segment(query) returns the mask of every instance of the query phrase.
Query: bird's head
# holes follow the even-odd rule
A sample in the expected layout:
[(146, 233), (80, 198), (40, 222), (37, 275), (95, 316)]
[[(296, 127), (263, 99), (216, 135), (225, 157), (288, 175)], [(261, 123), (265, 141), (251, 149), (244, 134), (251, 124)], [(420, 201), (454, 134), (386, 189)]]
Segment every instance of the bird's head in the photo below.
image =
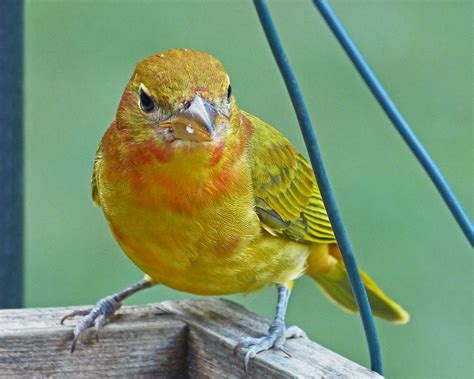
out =
[(212, 146), (217, 144), (230, 133), (238, 118), (229, 79), (222, 64), (215, 58), (205, 53), (188, 49), (176, 49), (158, 53), (138, 63), (136, 68), (123, 94), (117, 114), (116, 125), (119, 130), (126, 130), (134, 142), (153, 140), (159, 146), (172, 144), (176, 148), (199, 144), (203, 146)]

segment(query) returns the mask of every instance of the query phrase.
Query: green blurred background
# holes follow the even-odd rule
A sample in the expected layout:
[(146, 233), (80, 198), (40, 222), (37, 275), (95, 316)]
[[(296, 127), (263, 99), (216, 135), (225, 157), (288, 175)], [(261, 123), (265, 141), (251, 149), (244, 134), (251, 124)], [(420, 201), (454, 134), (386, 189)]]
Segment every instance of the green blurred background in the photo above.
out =
[[(91, 1), (30, 0), (26, 2), (26, 82), (26, 305), (30, 307), (89, 304), (138, 280), (142, 275), (125, 257), (111, 235), (100, 210), (92, 205), (89, 185), (94, 154), (99, 141), (114, 116), (121, 93), (137, 61), (160, 50), (182, 47), (204, 50), (218, 57), (228, 69), (239, 105), (282, 130), (303, 152), (304, 147), (286, 90), (269, 49), (251, 1)], [(469, 245), (432, 184), (365, 87), (310, 1), (274, 1), (269, 4), (307, 101), (342, 215), (361, 266), (411, 313), (412, 321), (402, 328), (377, 321), (388, 378), (472, 378), (473, 330), (473, 255)], [(333, 7), (383, 83), (445, 175), (472, 218), (473, 214), (473, 154), (472, 1), (340, 1), (332, 0)], [(324, 298), (310, 280), (303, 278), (297, 283), (288, 311), (288, 323), (301, 325), (315, 341), (363, 365), (368, 365), (367, 349), (359, 317), (342, 312)], [(254, 311), (272, 318), (276, 295), (273, 287), (256, 294), (230, 297)], [(184, 298), (190, 295), (159, 287), (134, 296), (128, 303), (134, 304)]]

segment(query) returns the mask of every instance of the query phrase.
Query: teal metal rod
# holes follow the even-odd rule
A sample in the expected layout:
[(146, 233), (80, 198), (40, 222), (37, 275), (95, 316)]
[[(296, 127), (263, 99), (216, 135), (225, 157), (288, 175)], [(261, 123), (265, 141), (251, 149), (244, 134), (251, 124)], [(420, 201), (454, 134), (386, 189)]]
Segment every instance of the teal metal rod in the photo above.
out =
[(0, 7), (0, 308), (18, 308), (22, 306), (23, 294), (23, 127), (22, 123), (23, 111), (22, 78), (23, 54), (23, 0), (0, 0)]
[(405, 142), (422, 166), (432, 181), (435, 186), (471, 245), (474, 246), (474, 227), (472, 223), (446, 180), (439, 169), (408, 124), (375, 75), (340, 22), (332, 9), (326, 0), (313, 0), (321, 15), (328, 25), (357, 70), (384, 111)]
[(353, 252), (333, 195), (320, 151), (308, 112), (302, 94), (271, 17), (266, 0), (254, 0), (256, 9), (273, 54), (283, 77), (293, 105), (304, 139), (315, 174), (318, 185), (340, 250), (347, 270), (360, 313), (365, 332), (368, 345), (372, 369), (380, 374), (383, 374), (381, 351), (373, 317), (366, 293)]

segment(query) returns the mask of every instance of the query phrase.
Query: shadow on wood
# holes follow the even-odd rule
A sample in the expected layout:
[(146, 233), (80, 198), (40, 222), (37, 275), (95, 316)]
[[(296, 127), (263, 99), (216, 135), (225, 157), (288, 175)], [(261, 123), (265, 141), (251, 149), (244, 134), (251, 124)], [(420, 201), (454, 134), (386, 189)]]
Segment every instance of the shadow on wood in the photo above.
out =
[(0, 310), (0, 377), (45, 376), (50, 377), (79, 376), (102, 377), (106, 376), (172, 378), (382, 378), (379, 375), (315, 343), (305, 339), (288, 340), (285, 347), (291, 355), (291, 359), (278, 352), (263, 352), (250, 361), (248, 376), (244, 370), (243, 360), (244, 350), (233, 355), (233, 348), (243, 335), (259, 336), (267, 331), (269, 322), (234, 303), (225, 300), (209, 299), (194, 299), (177, 302), (171, 301), (143, 306), (124, 307), (102, 331), (98, 343), (92, 330), (82, 336), (74, 354), (69, 353), (74, 322), (70, 322), (65, 326), (58, 324), (62, 316), (70, 312), (73, 308), (49, 308), (10, 310)]

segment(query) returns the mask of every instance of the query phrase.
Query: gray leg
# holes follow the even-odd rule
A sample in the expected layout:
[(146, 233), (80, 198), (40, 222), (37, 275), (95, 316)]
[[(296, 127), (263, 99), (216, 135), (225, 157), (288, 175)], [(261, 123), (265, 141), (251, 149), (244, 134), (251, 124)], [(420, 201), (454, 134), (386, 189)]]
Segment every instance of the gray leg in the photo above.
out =
[(143, 279), (122, 291), (99, 300), (94, 307), (84, 310), (77, 310), (63, 317), (60, 324), (63, 324), (65, 320), (70, 319), (76, 316), (85, 316), (76, 326), (73, 333), (73, 341), (71, 347), (71, 353), (73, 353), (80, 335), (90, 326), (94, 325), (97, 339), (98, 341), (98, 333), (103, 326), (121, 306), (123, 301), (130, 296), (143, 289), (148, 288), (154, 285), (150, 280)]
[(299, 328), (295, 326), (286, 329), (285, 324), (285, 316), (290, 294), (290, 290), (287, 285), (283, 284), (278, 286), (278, 298), (275, 318), (271, 324), (267, 334), (261, 337), (256, 338), (252, 337), (245, 337), (236, 345), (234, 352), (241, 348), (246, 348), (248, 349), (244, 359), (245, 369), (247, 373), (249, 359), (254, 357), (260, 352), (273, 349), (283, 351), (286, 355), (290, 356), (283, 348), (284, 341), (289, 338), (306, 337), (306, 334)]

